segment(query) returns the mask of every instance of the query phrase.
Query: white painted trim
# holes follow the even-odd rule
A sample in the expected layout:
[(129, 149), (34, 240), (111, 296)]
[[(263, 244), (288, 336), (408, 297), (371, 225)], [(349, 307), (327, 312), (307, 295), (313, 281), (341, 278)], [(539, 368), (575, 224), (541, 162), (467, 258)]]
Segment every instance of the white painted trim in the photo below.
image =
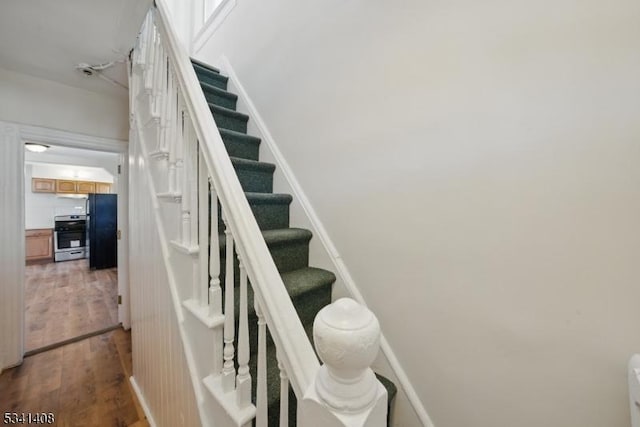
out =
[(128, 210), (129, 198), (129, 169), (128, 152), (119, 154), (120, 173), (116, 175), (117, 191), (118, 196), (117, 201), (118, 205), (117, 210), (117, 225), (120, 232), (120, 238), (117, 242), (117, 254), (118, 264), (117, 273), (118, 293), (121, 297), (121, 303), (118, 307), (118, 318), (124, 329), (128, 331), (131, 327), (130, 287), (129, 276), (129, 214)]
[(199, 246), (197, 245), (190, 246), (186, 246), (180, 242), (175, 240), (171, 240), (169, 243), (179, 252), (188, 255), (194, 256), (198, 254), (199, 252)]
[[(127, 141), (101, 137), (83, 134), (40, 126), (9, 122), (1, 122), (4, 126), (15, 130), (17, 139), (21, 142), (32, 141), (74, 148), (78, 148), (117, 153), (127, 153), (128, 143)], [(24, 310), (22, 310), (23, 314), (19, 323), (12, 326), (13, 330), (20, 333), (20, 343), (19, 348), (5, 349), (0, 356), (1, 365), (6, 368), (5, 364), (15, 365), (22, 363), (23, 345), (25, 329)], [(20, 242), (5, 242), (9, 246), (22, 253), (21, 259), (22, 271), (21, 277), (16, 280), (16, 284), (19, 288), (14, 301), (15, 306), (24, 308), (24, 266), (26, 262), (26, 256), (24, 248), (24, 234)], [(24, 179), (19, 184), (19, 200), (14, 201), (22, 207), (21, 213), (13, 225), (24, 232), (25, 227), (24, 220)], [(24, 170), (25, 159), (23, 150), (18, 160), (21, 170)], [(19, 360), (8, 354), (14, 352), (21, 355)], [(123, 247), (124, 256), (128, 258), (128, 247)], [(124, 200), (124, 207), (128, 212), (128, 200)]]
[(197, 53), (208, 41), (222, 24), (226, 18), (236, 5), (237, 0), (223, 0), (215, 9), (199, 31), (193, 37), (191, 49), (192, 54)]
[(203, 379), (203, 383), (205, 387), (233, 420), (236, 426), (246, 426), (256, 415), (256, 408), (252, 403), (242, 408), (238, 407), (238, 398), (237, 389), (230, 392), (224, 392), (224, 388), (222, 385), (222, 376), (216, 376), (210, 375)]
[(210, 315), (208, 306), (202, 306), (198, 300), (194, 299), (189, 299), (184, 301), (183, 301), (182, 305), (196, 318), (200, 321), (209, 329), (220, 327), (224, 324), (224, 315)]
[[(332, 261), (336, 271), (343, 281), (347, 289), (355, 300), (366, 306), (364, 298), (353, 278), (312, 205), (295, 176), (291, 168), (280, 150), (256, 107), (248, 95), (230, 63), (229, 59), (224, 55), (219, 58), (218, 64), (233, 83), (237, 91), (237, 95), (244, 103), (247, 109), (247, 113), (261, 134), (262, 139), (275, 158), (278, 168), (291, 186), (295, 199), (299, 202), (313, 227), (314, 235), (318, 237)], [(414, 410), (424, 426), (430, 427), (434, 426), (425, 408), (385, 336), (381, 332), (381, 348)]]
[(147, 421), (151, 427), (157, 427), (157, 424), (154, 419), (144, 396), (133, 375), (129, 379), (129, 380), (133, 390), (144, 413), (146, 417)]
[(25, 253), (24, 189), (25, 185), (24, 174), (24, 149), (21, 142), (19, 125), (11, 122), (0, 122), (0, 163), (2, 180), (0, 178), (0, 235), (2, 239), (2, 247), (0, 247), (0, 270), (2, 274), (0, 281), (0, 368), (6, 369), (21, 364), (23, 360), (24, 346), (24, 326), (25, 320), (24, 311)]
[(38, 126), (18, 124), (20, 133), (23, 140), (28, 141), (40, 142), (67, 147), (87, 149), (106, 152), (121, 153), (127, 153), (128, 141), (76, 133), (62, 130)]

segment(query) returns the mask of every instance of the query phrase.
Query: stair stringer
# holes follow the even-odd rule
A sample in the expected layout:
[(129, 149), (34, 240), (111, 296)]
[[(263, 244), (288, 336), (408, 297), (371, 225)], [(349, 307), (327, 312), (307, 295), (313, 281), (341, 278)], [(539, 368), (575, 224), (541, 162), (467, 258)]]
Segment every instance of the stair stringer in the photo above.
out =
[[(164, 224), (179, 224), (175, 217), (179, 214), (178, 204), (158, 197), (162, 192), (157, 190), (166, 183), (162, 179), (165, 159), (161, 156), (154, 156), (150, 147), (154, 143), (153, 138), (155, 134), (149, 126), (153, 126), (153, 121), (145, 120), (145, 115), (149, 116), (149, 104), (140, 98), (136, 103), (136, 113), (133, 118), (136, 136), (142, 158), (147, 165), (144, 170), (153, 209), (154, 223), (159, 238), (162, 257), (172, 301), (172, 310), (175, 314), (181, 342), (193, 389), (201, 425), (208, 427), (222, 427), (239, 425), (223, 405), (206, 388), (205, 379), (212, 377), (212, 373), (216, 373), (213, 355), (222, 353), (222, 322), (207, 322), (206, 316), (196, 316), (188, 303), (193, 281), (198, 279), (199, 261), (197, 254), (184, 249), (174, 243), (179, 231), (175, 226), (172, 234)], [(227, 397), (233, 401), (235, 392), (231, 391)], [(145, 138), (145, 133), (149, 133), (152, 138)]]
[[(248, 133), (260, 137), (264, 143), (260, 145), (260, 159), (277, 165), (273, 183), (274, 192), (293, 194), (293, 200), (290, 207), (290, 224), (311, 230), (316, 239), (312, 239), (309, 246), (310, 263), (320, 268), (336, 272), (337, 279), (333, 287), (332, 300), (336, 300), (342, 297), (349, 297), (366, 306), (366, 302), (349, 270), (295, 176), (292, 170), (271, 134), (262, 117), (243, 86), (227, 56), (223, 54), (215, 62), (203, 58), (203, 62), (214, 64), (228, 77), (228, 90), (238, 95), (237, 110), (251, 116), (248, 126)], [(396, 409), (403, 412), (409, 420), (409, 425), (422, 425), (428, 427), (433, 427), (434, 425), (416, 391), (382, 331), (381, 336), (381, 352), (371, 368), (386, 376), (398, 385), (398, 395), (395, 400)], [(393, 420), (395, 409), (391, 415)]]

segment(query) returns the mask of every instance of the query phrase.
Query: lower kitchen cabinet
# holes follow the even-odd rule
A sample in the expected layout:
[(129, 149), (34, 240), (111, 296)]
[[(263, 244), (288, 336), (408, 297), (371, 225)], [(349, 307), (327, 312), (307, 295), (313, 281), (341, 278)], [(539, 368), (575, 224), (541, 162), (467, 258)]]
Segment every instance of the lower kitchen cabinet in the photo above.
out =
[(27, 262), (34, 261), (53, 261), (53, 229), (33, 229), (25, 231), (26, 239), (26, 258)]

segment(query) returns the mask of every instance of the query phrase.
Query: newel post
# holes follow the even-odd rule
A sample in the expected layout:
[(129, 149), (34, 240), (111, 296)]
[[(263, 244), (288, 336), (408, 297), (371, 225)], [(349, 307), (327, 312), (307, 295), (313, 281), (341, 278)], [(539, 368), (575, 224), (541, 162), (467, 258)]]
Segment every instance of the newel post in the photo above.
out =
[(313, 333), (316, 350), (323, 364), (320, 368), (314, 381), (306, 392), (299, 411), (298, 422), (300, 426), (307, 427), (359, 426), (378, 427), (386, 426), (387, 412), (387, 392), (370, 368), (378, 353), (380, 344), (380, 326), (374, 314), (366, 307), (349, 298), (342, 298), (323, 308), (316, 316), (313, 327)]

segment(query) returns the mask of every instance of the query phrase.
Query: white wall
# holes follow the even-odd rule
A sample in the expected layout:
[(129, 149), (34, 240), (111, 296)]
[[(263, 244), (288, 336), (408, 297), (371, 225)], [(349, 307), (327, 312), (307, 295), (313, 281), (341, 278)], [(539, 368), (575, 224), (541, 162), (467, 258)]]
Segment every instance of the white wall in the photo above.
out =
[(130, 276), (133, 377), (141, 397), (158, 427), (189, 426), (201, 425), (196, 404), (196, 400), (182, 344), (177, 315), (173, 304), (162, 246), (155, 214), (154, 196), (147, 178), (147, 166), (140, 150), (139, 143), (134, 136), (129, 150), (130, 192), (130, 238)]
[(640, 253), (640, 78), (640, 3), (624, 0), (605, 3), (593, 0), (456, 2), (440, 3), (414, 0), (398, 3), (359, 0), (314, 2), (242, 0), (197, 57), (213, 64), (222, 53), (228, 56), (370, 306), (437, 427), (478, 426), (629, 427), (625, 364), (630, 354), (640, 351), (640, 294), (638, 260)]
[(127, 93), (123, 90), (122, 96), (110, 96), (72, 87), (52, 81), (14, 72), (0, 68), (0, 120), (41, 126), (91, 135), (124, 140), (128, 140), (128, 108)]

